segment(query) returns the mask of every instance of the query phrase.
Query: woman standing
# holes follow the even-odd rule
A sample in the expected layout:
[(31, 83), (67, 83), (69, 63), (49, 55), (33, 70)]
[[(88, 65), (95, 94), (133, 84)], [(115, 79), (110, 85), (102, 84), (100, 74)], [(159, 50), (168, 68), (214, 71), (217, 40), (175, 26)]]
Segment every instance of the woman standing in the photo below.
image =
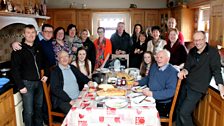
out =
[(54, 49), (56, 60), (57, 58), (57, 53), (63, 50), (67, 52), (70, 56), (70, 61), (71, 63), (72, 56), (72, 52), (69, 48), (69, 44), (65, 41), (64, 40), (65, 35), (65, 31), (63, 27), (59, 27), (55, 29), (54, 34), (54, 38), (56, 38), (52, 41), (53, 47), (53, 51)]
[(143, 28), (141, 24), (135, 24), (132, 35), (131, 39), (132, 37), (133, 44), (136, 43), (139, 39), (140, 32), (144, 31), (143, 30)]
[(160, 27), (158, 26), (154, 26), (150, 29), (152, 30), (152, 35), (153, 39), (149, 41), (147, 47), (147, 51), (151, 51), (153, 54), (154, 55), (159, 51), (163, 49), (166, 44), (166, 41), (160, 38)]
[(171, 52), (170, 62), (172, 65), (176, 65), (180, 70), (182, 68), (186, 60), (187, 56), (187, 52), (185, 46), (182, 44), (181, 43), (178, 38), (179, 33), (177, 29), (175, 28), (171, 28), (169, 32), (169, 39), (166, 46), (164, 48)]
[(94, 68), (96, 69), (100, 67), (101, 67), (101, 66), (103, 63), (108, 54), (111, 54), (112, 52), (112, 47), (110, 39), (105, 38), (105, 29), (102, 27), (98, 27), (97, 31), (99, 38), (94, 41), (94, 43), (96, 50), (96, 59), (95, 66)]
[(78, 48), (83, 46), (81, 40), (77, 35), (77, 29), (75, 25), (73, 24), (69, 24), (71, 25), (68, 25), (66, 34), (65, 39), (65, 40), (69, 45), (69, 49), (73, 51), (72, 52), (74, 55), (73, 59), (75, 60), (75, 58), (77, 51)]
[(83, 44), (83, 45), (85, 48), (87, 52), (87, 57), (91, 62), (92, 70), (93, 72), (95, 64), (96, 56), (96, 51), (95, 47), (93, 43), (90, 39), (89, 37), (89, 33), (88, 29), (83, 29), (81, 32), (81, 40)]
[(145, 32), (140, 32), (139, 37), (139, 38), (138, 42), (133, 44), (130, 55), (130, 65), (131, 67), (140, 68), (141, 61), (143, 57), (143, 55), (147, 48), (147, 38)]
[(85, 48), (83, 47), (79, 47), (81, 48), (78, 48), (77, 52), (77, 56), (76, 60), (72, 62), (72, 65), (76, 66), (81, 72), (89, 78), (91, 78), (92, 72), (91, 68), (92, 70), (91, 62), (92, 61), (88, 60), (87, 56), (87, 52)]

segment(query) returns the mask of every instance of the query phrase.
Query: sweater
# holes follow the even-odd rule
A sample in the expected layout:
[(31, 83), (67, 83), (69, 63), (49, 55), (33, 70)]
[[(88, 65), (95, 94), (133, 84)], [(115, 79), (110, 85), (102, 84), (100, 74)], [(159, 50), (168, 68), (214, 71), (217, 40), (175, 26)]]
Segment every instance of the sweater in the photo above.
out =
[(169, 63), (165, 70), (159, 70), (159, 68), (155, 62), (151, 67), (148, 75), (142, 79), (143, 80), (138, 81), (140, 85), (147, 85), (152, 93), (153, 93), (153, 97), (159, 102), (163, 103), (167, 103), (171, 101), (171, 99), (174, 95), (176, 89), (177, 79), (177, 73), (178, 71), (170, 64)]

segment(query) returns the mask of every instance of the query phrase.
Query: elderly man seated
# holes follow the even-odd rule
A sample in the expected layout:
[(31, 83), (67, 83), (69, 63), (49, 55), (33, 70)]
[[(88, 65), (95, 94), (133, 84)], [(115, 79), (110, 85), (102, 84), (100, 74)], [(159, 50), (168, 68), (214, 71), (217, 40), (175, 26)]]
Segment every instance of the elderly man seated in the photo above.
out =
[(80, 91), (83, 89), (84, 85), (84, 84), (88, 84), (89, 86), (93, 86), (93, 84), (88, 77), (81, 73), (77, 68), (72, 65), (69, 65), (69, 56), (67, 52), (63, 51), (62, 51), (57, 54), (58, 56), (58, 64), (55, 68), (51, 73), (51, 88), (52, 102), (52, 106), (55, 110), (56, 108), (60, 109), (63, 113), (67, 114), (72, 106), (79, 95)]
[(134, 85), (146, 85), (149, 87), (148, 88), (143, 90), (143, 94), (146, 96), (148, 96), (152, 97), (156, 99), (156, 107), (159, 112), (160, 116), (168, 116), (168, 114), (170, 110), (172, 97), (173, 97), (176, 89), (177, 77), (177, 75), (178, 71), (170, 64), (169, 63), (170, 55), (169, 51), (165, 50), (160, 50), (156, 55), (156, 63), (152, 64), (148, 76), (145, 77), (137, 82), (134, 83)]

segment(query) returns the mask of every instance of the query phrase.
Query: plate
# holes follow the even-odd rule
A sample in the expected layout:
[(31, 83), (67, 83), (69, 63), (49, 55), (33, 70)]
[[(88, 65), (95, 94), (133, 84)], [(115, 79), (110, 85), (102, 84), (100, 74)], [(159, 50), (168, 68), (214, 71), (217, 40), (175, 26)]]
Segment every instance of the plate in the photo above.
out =
[(133, 92), (140, 93), (144, 90), (140, 88), (142, 86), (135, 86), (136, 87), (132, 87), (131, 91), (132, 89)]
[(128, 105), (128, 103), (126, 99), (108, 99), (105, 101), (105, 105), (108, 107), (113, 108), (122, 108)]
[(99, 69), (95, 69), (98, 71), (104, 73), (109, 73), (111, 71), (107, 68), (97, 68)]

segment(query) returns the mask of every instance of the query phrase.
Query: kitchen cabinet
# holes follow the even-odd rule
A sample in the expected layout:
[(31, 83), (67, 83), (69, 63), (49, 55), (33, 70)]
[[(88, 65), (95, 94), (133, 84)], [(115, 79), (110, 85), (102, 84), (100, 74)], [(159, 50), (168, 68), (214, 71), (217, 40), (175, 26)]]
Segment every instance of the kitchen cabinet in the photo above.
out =
[(209, 37), (209, 41), (212, 46), (221, 45), (224, 49), (224, 29), (222, 28), (224, 24), (224, 1), (222, 0), (213, 0), (215, 1), (211, 1), (210, 16), (210, 28)]
[(77, 10), (77, 29), (80, 31), (83, 29), (87, 28), (91, 33), (92, 25), (92, 14), (90, 10), (82, 9), (84, 10)]
[(15, 108), (14, 107), (13, 91), (13, 88), (10, 89), (2, 94), (0, 96), (0, 111), (1, 109), (0, 114), (0, 126), (16, 126)]
[(141, 24), (144, 28), (145, 24), (145, 17), (144, 10), (131, 10), (131, 26), (133, 30), (135, 24)]
[(145, 28), (157, 25), (160, 26), (162, 31), (160, 32), (164, 32), (167, 31), (167, 22), (168, 18), (172, 17), (171, 16), (171, 12), (170, 9), (134, 9), (132, 10), (131, 11), (131, 27), (133, 28), (136, 23), (140, 24)]
[(224, 124), (224, 112), (223, 114), (224, 108), (224, 100), (220, 98), (219, 91), (215, 89), (209, 88), (207, 93), (204, 98), (200, 101), (194, 112), (194, 119), (197, 125), (198, 126), (223, 126)]
[(183, 5), (184, 6), (179, 6), (175, 8), (174, 7), (171, 11), (172, 18), (173, 16), (176, 19), (177, 23), (177, 27), (179, 31), (181, 31), (184, 37), (184, 41), (186, 42), (190, 42), (192, 41), (192, 37), (194, 32), (194, 10), (189, 8), (188, 7)]
[(49, 9), (47, 13), (47, 15), (51, 17), (52, 18), (48, 21), (46, 22), (51, 24), (55, 27), (53, 28), (61, 27), (65, 28), (66, 31), (68, 25), (72, 23), (72, 24), (76, 24), (77, 21), (75, 20), (77, 19), (76, 16), (76, 10), (74, 9)]

